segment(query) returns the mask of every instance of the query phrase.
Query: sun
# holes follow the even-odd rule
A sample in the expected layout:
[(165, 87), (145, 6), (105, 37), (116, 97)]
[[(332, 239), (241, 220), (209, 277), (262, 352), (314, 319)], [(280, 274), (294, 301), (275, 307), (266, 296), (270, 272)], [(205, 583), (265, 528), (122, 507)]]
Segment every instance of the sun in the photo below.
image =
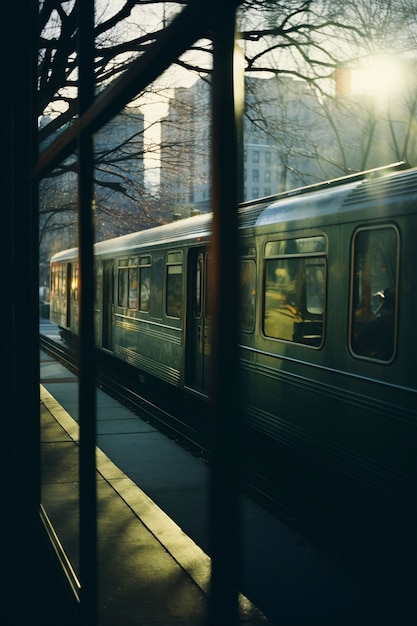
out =
[(398, 60), (392, 57), (384, 55), (369, 57), (353, 69), (351, 75), (351, 88), (353, 93), (364, 93), (379, 99), (387, 99), (391, 94), (398, 93), (404, 83), (403, 69)]

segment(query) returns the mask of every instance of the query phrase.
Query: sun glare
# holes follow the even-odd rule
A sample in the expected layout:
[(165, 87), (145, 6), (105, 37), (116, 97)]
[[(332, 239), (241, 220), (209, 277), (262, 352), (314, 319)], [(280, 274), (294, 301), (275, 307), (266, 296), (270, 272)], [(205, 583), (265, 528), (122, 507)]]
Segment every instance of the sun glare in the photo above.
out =
[(367, 93), (377, 98), (387, 98), (390, 94), (399, 90), (403, 84), (403, 74), (401, 66), (398, 61), (386, 56), (368, 58), (364, 63), (352, 70), (352, 92), (361, 93)]

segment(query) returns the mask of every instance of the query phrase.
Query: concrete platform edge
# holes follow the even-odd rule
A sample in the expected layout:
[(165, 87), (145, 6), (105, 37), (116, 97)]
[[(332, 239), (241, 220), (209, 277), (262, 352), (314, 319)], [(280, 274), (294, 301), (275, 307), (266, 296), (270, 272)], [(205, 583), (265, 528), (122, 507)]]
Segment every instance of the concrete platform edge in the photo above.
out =
[[(210, 582), (211, 560), (199, 546), (183, 532), (179, 526), (170, 518), (130, 479), (97, 447), (96, 452), (96, 466), (98, 472), (132, 511), (155, 538), (202, 591), (208, 596)], [(73, 441), (79, 443), (79, 427), (77, 423), (41, 383), (40, 388), (40, 400)], [(239, 601), (241, 616), (244, 622), (260, 624), (267, 624), (269, 620), (244, 595), (240, 593)]]

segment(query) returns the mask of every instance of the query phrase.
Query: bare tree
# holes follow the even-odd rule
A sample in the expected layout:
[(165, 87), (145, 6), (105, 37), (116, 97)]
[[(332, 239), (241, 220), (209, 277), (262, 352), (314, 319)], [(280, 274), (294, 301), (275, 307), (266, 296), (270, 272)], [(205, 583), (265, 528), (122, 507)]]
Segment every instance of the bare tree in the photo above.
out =
[[(289, 175), (303, 182), (323, 179), (386, 164), (392, 161), (403, 160), (413, 165), (417, 164), (416, 142), (417, 134), (415, 123), (416, 113), (417, 82), (415, 78), (416, 63), (415, 59), (417, 24), (415, 3), (410, 0), (398, 0), (362, 2), (335, 2), (256, 2), (246, 3), (242, 29), (247, 67), (267, 75), (275, 75), (281, 84), (281, 93), (277, 107), (283, 114), (273, 117), (265, 115), (265, 97), (261, 97), (250, 114), (252, 123), (261, 127), (280, 147), (282, 161)], [(358, 72), (364, 60), (378, 60), (389, 59), (380, 80), (386, 86), (384, 98), (378, 93), (376, 76), (372, 77), (374, 91), (355, 92), (351, 79)], [(305, 109), (303, 120), (293, 114), (297, 106), (284, 81), (289, 77), (301, 80), (312, 89), (309, 96), (300, 98), (299, 105)], [(398, 83), (392, 90), (388, 90), (390, 66), (395, 59), (399, 61), (396, 72), (401, 64), (405, 79), (401, 87)], [(255, 16), (253, 10), (257, 5), (263, 9)]]
[[(292, 180), (309, 181), (301, 163), (310, 163), (310, 177), (327, 177), (329, 173), (350, 171), (371, 163), (381, 131), (380, 119), (362, 103), (334, 100), (335, 71), (342, 67), (355, 65), (364, 55), (396, 46), (404, 55), (414, 53), (416, 41), (416, 9), (412, 0), (375, 0), (359, 2), (348, 0), (244, 0), (239, 13), (239, 38), (244, 51), (246, 73), (258, 76), (275, 76), (285, 92), (288, 78), (304, 82), (315, 95), (315, 102), (310, 96), (305, 103), (311, 113), (301, 122), (299, 117), (295, 124), (291, 106), (283, 99), (279, 101), (280, 115), (265, 117), (264, 108), (251, 109), (251, 122), (262, 127), (281, 148), (280, 156), (285, 174), (283, 184), (291, 173)], [(45, 120), (39, 132), (42, 145), (48, 144), (77, 114), (76, 86), (77, 72), (77, 52), (75, 15), (77, 0), (41, 0), (39, 17), (39, 39), (38, 112)], [(160, 35), (169, 20), (186, 4), (188, 0), (121, 0), (117, 3), (104, 0), (96, 4), (96, 88), (98, 93), (126, 69), (131, 61), (144, 52)], [(132, 164), (139, 170), (138, 156), (144, 152), (144, 134), (154, 122), (145, 120), (144, 128), (126, 134), (105, 149), (96, 145), (96, 199), (98, 224), (106, 236), (113, 213), (125, 210), (126, 228), (131, 228), (128, 218), (132, 214), (135, 229), (165, 220), (167, 214), (154, 193), (146, 187), (144, 176), (132, 175)], [(398, 109), (391, 108), (385, 115), (384, 132), (390, 131), (392, 147), (398, 157), (410, 159), (415, 149), (415, 138), (412, 133), (415, 111), (415, 93), (410, 91), (407, 95), (409, 105), (406, 124), (398, 119)], [(207, 39), (198, 42), (177, 61), (177, 66), (210, 81), (211, 65), (211, 41), (207, 32)], [(342, 132), (348, 115), (360, 115), (358, 138)], [(161, 102), (167, 97), (159, 85), (153, 85), (154, 96)], [(159, 152), (159, 144), (146, 145), (147, 154)], [(350, 146), (361, 153), (353, 162)], [(183, 154), (190, 153), (185, 144)], [(181, 153), (177, 145), (177, 158)]]

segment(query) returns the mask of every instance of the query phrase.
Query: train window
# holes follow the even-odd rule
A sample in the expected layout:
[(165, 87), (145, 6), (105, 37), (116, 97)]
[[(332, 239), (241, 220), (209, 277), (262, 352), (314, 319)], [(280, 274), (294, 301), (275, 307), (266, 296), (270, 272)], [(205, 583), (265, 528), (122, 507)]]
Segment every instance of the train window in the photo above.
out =
[(397, 229), (393, 227), (386, 227), (374, 229), (362, 229), (356, 232), (353, 242), (352, 261), (351, 311), (350, 346), (352, 351), (356, 356), (388, 362), (393, 359), (395, 350), (396, 312), (396, 302), (398, 287), (399, 238)]
[(168, 253), (167, 258), (167, 262), (168, 264), (172, 264), (177, 263), (182, 264), (182, 253), (183, 252), (179, 251), (178, 252), (174, 252)]
[(177, 252), (173, 253), (168, 253), (167, 258), (166, 291), (166, 314), (171, 317), (180, 318), (182, 313), (182, 293), (183, 277), (182, 256), (182, 252)]
[(281, 240), (267, 243), (265, 247), (265, 257), (278, 256), (282, 256), (306, 254), (325, 253), (326, 251), (326, 240), (324, 236), (315, 236), (315, 237)]
[(127, 308), (128, 300), (128, 268), (127, 259), (119, 260), (118, 275), (118, 306), (121, 307)]
[(255, 305), (256, 283), (256, 268), (254, 260), (245, 259), (241, 261), (241, 290), (240, 294), (241, 300), (241, 331), (250, 332), (254, 329), (255, 315)]
[(101, 296), (101, 287), (103, 280), (103, 267), (102, 263), (96, 262), (94, 267), (95, 279), (95, 304), (96, 308), (100, 308), (102, 299)]
[(71, 268), (71, 281), (70, 285), (71, 295), (72, 299), (76, 301), (78, 300), (78, 263), (74, 263)]
[(52, 266), (51, 285), (51, 290), (54, 295), (57, 296), (59, 295), (59, 266), (55, 265)]
[(205, 259), (205, 290), (204, 288), (205, 294), (205, 309), (204, 311), (205, 319), (208, 320), (211, 318), (211, 304), (209, 294), (210, 277), (211, 263), (211, 258), (210, 254), (206, 254)]
[(128, 308), (134, 310), (138, 310), (139, 281), (139, 272), (138, 267), (129, 267), (128, 284)]
[(202, 309), (202, 288), (203, 266), (203, 255), (199, 253), (195, 267), (195, 283), (194, 288), (193, 313), (195, 318), (197, 319), (201, 317)]
[(62, 267), (61, 265), (60, 280), (60, 295), (66, 297), (66, 273), (67, 269), (65, 265), (63, 265)]
[(149, 312), (150, 308), (150, 300), (151, 278), (151, 260), (150, 256), (140, 257), (139, 278), (139, 310), (145, 312)]
[(265, 249), (264, 285), (263, 296), (263, 330), (265, 335), (277, 339), (281, 339), (320, 348), (323, 340), (323, 328), (325, 304), (326, 266), (326, 239), (322, 236), (309, 238), (285, 240), (267, 243)]

